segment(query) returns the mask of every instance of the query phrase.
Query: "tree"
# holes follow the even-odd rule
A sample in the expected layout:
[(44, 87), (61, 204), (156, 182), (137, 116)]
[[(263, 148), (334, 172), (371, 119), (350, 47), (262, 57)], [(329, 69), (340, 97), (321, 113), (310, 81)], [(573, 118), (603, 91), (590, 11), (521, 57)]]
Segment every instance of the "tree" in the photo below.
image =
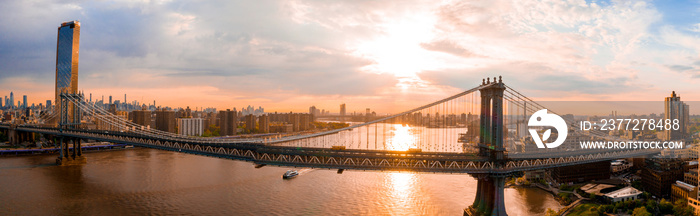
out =
[(675, 202), (674, 201), (673, 209), (674, 215), (679, 216), (692, 216), (694, 215), (694, 211), (693, 208), (687, 205), (687, 199), (680, 199)]
[(211, 136), (220, 136), (220, 127), (219, 127), (214, 124), (211, 124), (209, 125), (207, 130), (209, 130), (211, 134)]
[(557, 216), (559, 215), (558, 212), (550, 208), (548, 208), (546, 212), (545, 216)]
[(211, 137), (212, 135), (211, 131), (209, 129), (205, 129), (202, 134), (202, 137)]
[(672, 214), (673, 212), (673, 204), (670, 202), (664, 199), (663, 199), (659, 202), (658, 206), (659, 210), (662, 214)]
[(637, 209), (636, 207), (632, 213), (632, 216), (651, 216), (653, 215), (649, 212), (647, 210), (645, 207), (638, 207)]

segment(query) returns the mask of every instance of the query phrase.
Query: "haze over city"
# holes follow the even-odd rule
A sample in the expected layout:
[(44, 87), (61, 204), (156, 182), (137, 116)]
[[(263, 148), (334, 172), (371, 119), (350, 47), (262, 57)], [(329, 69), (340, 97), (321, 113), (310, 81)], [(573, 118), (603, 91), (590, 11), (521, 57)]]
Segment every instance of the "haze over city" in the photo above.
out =
[(192, 2), (176, 1), (66, 2), (62, 1), (7, 1), (0, 10), (0, 33), (0, 95), (28, 95), (29, 103), (41, 103), (53, 98), (56, 55), (56, 29), (61, 21), (78, 20), (82, 23), (79, 89), (96, 97), (134, 95), (133, 100), (175, 107), (196, 106), (223, 109), (251, 105), (265, 107), (267, 111), (304, 111), (311, 105), (336, 112), (340, 103), (348, 103), (348, 111), (363, 111), (366, 106), (383, 113), (396, 112), (454, 94), (476, 85), (484, 76), (501, 75), (513, 87), (538, 100), (639, 100), (664, 98), (674, 89), (686, 102), (700, 99), (697, 90), (700, 62), (700, 28), (695, 13), (700, 5), (694, 2), (594, 1), (576, 1), (539, 3), (532, 1), (495, 1), (479, 2), (447, 1), (436, 4), (432, 1), (359, 1), (337, 2), (291, 1), (263, 1), (255, 3), (223, 1)]

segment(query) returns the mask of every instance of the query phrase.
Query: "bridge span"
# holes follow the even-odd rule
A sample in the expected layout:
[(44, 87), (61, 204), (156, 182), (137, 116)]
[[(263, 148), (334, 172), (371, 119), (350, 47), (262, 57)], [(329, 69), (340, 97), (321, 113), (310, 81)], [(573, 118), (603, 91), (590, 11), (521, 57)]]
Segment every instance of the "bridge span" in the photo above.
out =
[[(526, 171), (574, 165), (615, 159), (655, 154), (660, 150), (584, 150), (570, 151), (576, 147), (572, 142), (555, 149), (537, 149), (518, 128), (524, 127), (526, 116), (545, 108), (504, 84), (501, 79), (485, 79), (481, 85), (449, 97), (404, 112), (344, 128), (316, 133), (282, 137), (278, 136), (244, 139), (221, 139), (183, 136), (145, 127), (116, 116), (94, 104), (86, 102), (81, 94), (61, 94), (62, 108), (43, 116), (40, 124), (0, 124), (0, 129), (17, 133), (39, 133), (56, 142), (61, 148), (58, 163), (84, 162), (85, 158), (80, 151), (81, 140), (91, 140), (131, 145), (229, 159), (247, 161), (260, 165), (287, 166), (332, 169), (450, 173), (460, 173), (469, 174), (478, 179), (477, 194), (474, 204), (465, 210), (465, 215), (506, 215), (502, 192), (505, 178)], [(92, 121), (99, 121), (108, 124), (112, 130), (87, 129), (84, 124)], [(620, 139), (593, 131), (587, 134), (574, 134), (605, 140)], [(78, 147), (69, 152), (69, 141)], [(575, 127), (577, 123), (567, 120), (568, 127)]]

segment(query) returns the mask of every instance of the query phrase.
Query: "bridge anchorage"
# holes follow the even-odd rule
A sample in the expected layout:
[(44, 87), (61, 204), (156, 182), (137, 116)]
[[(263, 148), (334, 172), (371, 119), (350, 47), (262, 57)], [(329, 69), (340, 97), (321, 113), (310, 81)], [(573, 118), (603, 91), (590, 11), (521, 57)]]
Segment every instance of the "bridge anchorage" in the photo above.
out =
[(55, 162), (59, 165), (75, 165), (84, 164), (87, 162), (86, 157), (82, 154), (81, 139), (76, 137), (69, 137), (60, 135), (65, 130), (71, 130), (80, 129), (82, 113), (81, 109), (76, 107), (73, 101), (77, 100), (82, 101), (84, 96), (80, 93), (76, 94), (66, 93), (60, 93), (60, 102), (61, 106), (59, 112), (59, 135), (56, 137), (57, 143), (60, 147), (59, 155)]
[[(495, 169), (503, 168), (507, 160), (505, 153), (503, 130), (503, 97), (506, 87), (499, 76), (498, 82), (495, 76), (492, 83), (489, 78), (482, 80), (482, 88), (480, 89), (481, 101), (481, 108), (479, 126), (480, 130), (478, 148), (478, 155), (489, 158)], [(504, 192), (505, 178), (509, 175), (508, 173), (490, 174), (485, 174), (471, 174), (477, 181), (477, 193), (473, 204), (466, 209), (464, 215), (506, 215), (504, 200)]]

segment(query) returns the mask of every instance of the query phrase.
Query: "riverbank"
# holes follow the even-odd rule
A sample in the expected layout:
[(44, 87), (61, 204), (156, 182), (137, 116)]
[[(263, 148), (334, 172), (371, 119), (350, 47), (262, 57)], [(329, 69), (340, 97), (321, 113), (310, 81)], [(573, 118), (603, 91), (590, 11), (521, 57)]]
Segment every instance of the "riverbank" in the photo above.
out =
[[(8, 148), (0, 149), (0, 157), (25, 156), (37, 155), (54, 154), (58, 154), (61, 149), (57, 147), (55, 148)], [(106, 144), (104, 145), (98, 145), (80, 146), (83, 152), (101, 151), (112, 150), (117, 150), (129, 148), (134, 147), (129, 145), (123, 144)], [(70, 151), (74, 147), (69, 147)]]
[(554, 210), (560, 215), (565, 215), (580, 204), (584, 203), (588, 198), (581, 197), (580, 195), (572, 191), (567, 191), (552, 187), (547, 185), (543, 185), (536, 183), (525, 186), (523, 185), (511, 184), (506, 186), (506, 188), (536, 188), (545, 192), (549, 194), (558, 202), (560, 206), (563, 206), (558, 210)]

